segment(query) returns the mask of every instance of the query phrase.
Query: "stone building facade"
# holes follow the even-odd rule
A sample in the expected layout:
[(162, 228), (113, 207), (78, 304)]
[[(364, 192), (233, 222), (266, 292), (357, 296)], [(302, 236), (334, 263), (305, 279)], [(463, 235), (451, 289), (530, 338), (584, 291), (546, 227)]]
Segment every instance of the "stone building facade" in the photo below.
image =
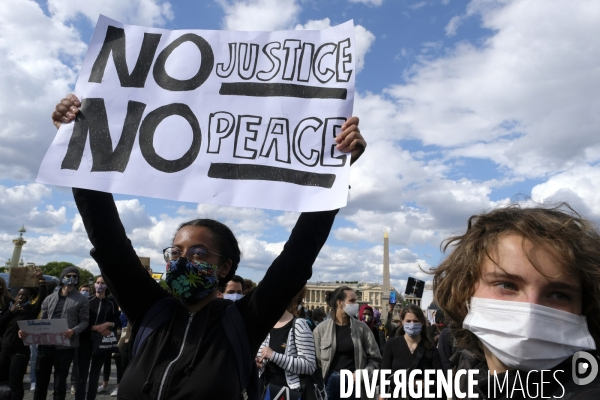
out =
[[(338, 286), (348, 286), (357, 292), (358, 302), (361, 304), (367, 304), (380, 311), (387, 311), (387, 300), (383, 305), (383, 285), (376, 283), (354, 282), (320, 282), (312, 283), (310, 282), (306, 284), (307, 290), (304, 301), (304, 305), (307, 310), (312, 310), (322, 306), (328, 313), (330, 310), (325, 301), (326, 292), (335, 290)], [(389, 290), (395, 290), (392, 286)], [(387, 296), (389, 299), (389, 292)]]

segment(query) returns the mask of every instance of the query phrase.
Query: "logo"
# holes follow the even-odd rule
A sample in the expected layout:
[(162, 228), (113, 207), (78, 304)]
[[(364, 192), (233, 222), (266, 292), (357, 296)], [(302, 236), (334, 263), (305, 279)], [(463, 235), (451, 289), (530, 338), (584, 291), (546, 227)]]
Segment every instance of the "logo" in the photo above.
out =
[(588, 353), (583, 351), (579, 351), (573, 356), (572, 361), (572, 377), (575, 384), (580, 385), (586, 385), (590, 383), (595, 379), (598, 374), (598, 362), (594, 356)]

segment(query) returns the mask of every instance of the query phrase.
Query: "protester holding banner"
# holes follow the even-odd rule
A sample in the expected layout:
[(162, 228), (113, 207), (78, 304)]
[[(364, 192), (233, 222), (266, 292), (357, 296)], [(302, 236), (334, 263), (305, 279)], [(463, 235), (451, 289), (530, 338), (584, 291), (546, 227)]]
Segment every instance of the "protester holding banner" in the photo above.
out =
[[(349, 370), (353, 373), (357, 370), (367, 369), (370, 374), (380, 366), (381, 354), (374, 336), (369, 327), (356, 319), (359, 308), (356, 294), (349, 286), (342, 286), (326, 293), (326, 302), (332, 309), (331, 318), (324, 321), (318, 325), (314, 331), (315, 345), (318, 360), (326, 386), (328, 400), (340, 400), (340, 370)], [(366, 398), (366, 392), (362, 390), (363, 398)]]
[[(166, 292), (146, 272), (126, 235), (111, 194), (74, 188), (74, 198), (93, 247), (91, 255), (98, 263), (108, 286), (132, 324), (135, 355), (124, 374), (119, 390), (119, 398), (188, 399), (204, 398), (239, 399), (246, 388), (252, 396), (258, 384), (244, 372), (254, 366), (254, 357), (264, 339), (284, 312), (290, 302), (311, 276), (313, 264), (331, 229), (337, 210), (305, 213), (300, 216), (283, 251), (273, 263), (257, 288), (236, 302), (217, 298), (216, 287), (219, 282), (224, 286), (237, 271), (241, 255), (236, 238), (228, 227), (214, 220), (200, 219), (183, 223), (164, 251), (167, 267), (166, 282), (180, 300), (172, 305)], [(358, 119), (354, 116), (344, 123), (336, 140), (340, 151), (351, 154), (351, 162), (357, 160), (367, 146), (358, 129)], [(80, 102), (71, 94), (58, 104), (53, 115), (55, 125), (74, 120)], [(248, 348), (242, 354), (233, 348)], [(135, 337), (140, 330), (144, 336)], [(154, 332), (148, 335), (150, 325)], [(165, 321), (155, 322), (166, 316)]]
[(60, 290), (46, 297), (41, 306), (41, 319), (65, 319), (69, 328), (62, 336), (70, 340), (68, 346), (58, 346), (39, 345), (37, 358), (36, 375), (37, 380), (34, 395), (34, 400), (46, 400), (51, 373), (54, 367), (54, 400), (64, 400), (66, 396), (66, 381), (75, 350), (79, 345), (79, 334), (88, 326), (89, 310), (88, 298), (84, 296), (75, 289), (80, 275), (78, 267), (70, 266), (63, 270), (60, 277), (61, 285)]
[(9, 382), (12, 396), (12, 400), (20, 400), (24, 398), (23, 380), (30, 357), (30, 346), (24, 344), (22, 339), (18, 336), (19, 328), (16, 321), (36, 319), (41, 309), (41, 304), (47, 296), (47, 286), (41, 269), (35, 275), (39, 282), (39, 293), (34, 304), (31, 303), (32, 297), (32, 288), (21, 288), (18, 293), (13, 306), (6, 312), (0, 314), (0, 337), (2, 337), (2, 350), (0, 354), (0, 382)]
[[(120, 313), (119, 308), (114, 298), (108, 298), (108, 290), (103, 276), (97, 276), (94, 283), (95, 295), (89, 298), (90, 309), (89, 314), (90, 326), (80, 334), (80, 345), (78, 349), (79, 381), (77, 385), (75, 396), (76, 400), (91, 400), (95, 399), (97, 393), (100, 373), (106, 357), (113, 353), (110, 349), (106, 350), (101, 347), (102, 337), (107, 337), (112, 334), (116, 335), (116, 329), (120, 327)], [(117, 343), (115, 335), (115, 348)], [(87, 385), (87, 396), (86, 393), (86, 383)]]
[[(598, 374), (598, 358), (587, 351), (595, 353), (600, 335), (600, 234), (596, 225), (580, 216), (566, 202), (552, 208), (540, 207), (523, 208), (517, 204), (472, 216), (464, 234), (446, 239), (443, 249), (452, 251), (435, 271), (434, 282), (435, 298), (449, 320), (456, 347), (462, 350), (457, 364), (479, 371), (474, 392), (480, 399), (494, 392), (497, 398), (515, 398), (526, 392), (527, 398), (600, 399), (600, 378)], [(578, 359), (586, 362), (591, 375), (579, 380), (580, 368), (573, 369)], [(505, 388), (494, 386), (494, 381), (500, 382)], [(466, 380), (461, 380), (461, 389), (465, 389)], [(513, 395), (515, 385), (522, 388)], [(488, 374), (495, 377), (490, 384)], [(472, 364), (461, 363), (470, 359)]]
[[(408, 376), (412, 370), (420, 370), (421, 374), (415, 379), (423, 379), (423, 373), (427, 370), (442, 370), (442, 363), (437, 348), (428, 336), (426, 328), (426, 318), (420, 307), (414, 304), (408, 304), (400, 313), (401, 323), (398, 328), (395, 337), (391, 338), (386, 342), (381, 365), (382, 369), (394, 372), (400, 370), (406, 370), (406, 376)], [(393, 393), (395, 389), (395, 385), (392, 379), (388, 393)]]
[(307, 398), (302, 392), (300, 375), (312, 375), (316, 369), (316, 359), (312, 332), (306, 320), (298, 316), (297, 305), (303, 300), (306, 288), (303, 288), (290, 304), (287, 309), (264, 340), (259, 349), (256, 360), (259, 367), (259, 373), (264, 383), (263, 400), (276, 400), (280, 398), (280, 393), (283, 387), (289, 387), (290, 400), (296, 400), (300, 398), (304, 400), (310, 400), (314, 397)]

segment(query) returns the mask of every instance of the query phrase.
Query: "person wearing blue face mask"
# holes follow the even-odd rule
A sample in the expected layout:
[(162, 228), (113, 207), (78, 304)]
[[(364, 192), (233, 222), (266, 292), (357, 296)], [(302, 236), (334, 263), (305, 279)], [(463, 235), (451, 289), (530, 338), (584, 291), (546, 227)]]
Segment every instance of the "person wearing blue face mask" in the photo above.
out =
[(241, 299), (244, 295), (245, 286), (244, 279), (238, 275), (234, 275), (230, 281), (225, 286), (223, 294), (223, 298), (228, 299), (234, 301)]
[[(424, 313), (417, 305), (409, 304), (400, 313), (401, 322), (396, 332), (396, 336), (386, 342), (384, 349), (381, 368), (384, 369), (391, 369), (392, 373), (398, 370), (406, 369), (408, 376), (412, 370), (442, 370), (442, 363), (437, 349), (427, 334), (426, 329), (426, 319)], [(391, 385), (387, 393), (393, 393), (395, 386), (392, 379)]]
[(59, 291), (51, 294), (43, 301), (41, 308), (41, 319), (65, 319), (69, 329), (62, 334), (71, 340), (69, 346), (59, 346), (39, 345), (38, 350), (36, 374), (37, 380), (34, 395), (34, 400), (41, 400), (46, 399), (50, 378), (54, 368), (54, 400), (65, 400), (66, 394), (67, 378), (70, 366), (74, 356), (75, 350), (79, 345), (79, 334), (88, 326), (89, 316), (89, 305), (88, 298), (75, 290), (80, 278), (79, 268), (70, 265), (63, 270), (60, 277), (61, 285)]
[(91, 400), (95, 399), (99, 388), (98, 383), (101, 369), (107, 356), (106, 352), (97, 351), (94, 353), (94, 331), (97, 335), (108, 336), (118, 328), (120, 328), (120, 313), (119, 308), (114, 298), (108, 297), (109, 292), (104, 279), (102, 276), (97, 276), (94, 283), (95, 295), (89, 298), (90, 308), (90, 324), (86, 330), (80, 335), (80, 346), (77, 351), (78, 355), (79, 379), (75, 395), (75, 400)]

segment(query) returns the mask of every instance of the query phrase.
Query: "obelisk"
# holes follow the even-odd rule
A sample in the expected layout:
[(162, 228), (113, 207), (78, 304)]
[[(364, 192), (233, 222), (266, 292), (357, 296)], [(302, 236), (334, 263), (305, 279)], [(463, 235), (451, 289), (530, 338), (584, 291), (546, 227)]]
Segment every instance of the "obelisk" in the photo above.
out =
[(26, 231), (23, 224), (22, 229), (19, 229), (20, 235), (19, 237), (13, 240), (13, 242), (15, 245), (13, 252), (13, 254), (11, 260), (10, 267), (17, 267), (19, 264), (19, 262), (21, 254), (22, 246), (27, 243), (24, 239), (22, 234), (26, 232)]
[(383, 262), (383, 283), (382, 306), (385, 307), (389, 303), (390, 287), (390, 281), (389, 258), (389, 242), (387, 229), (384, 233), (384, 239)]

